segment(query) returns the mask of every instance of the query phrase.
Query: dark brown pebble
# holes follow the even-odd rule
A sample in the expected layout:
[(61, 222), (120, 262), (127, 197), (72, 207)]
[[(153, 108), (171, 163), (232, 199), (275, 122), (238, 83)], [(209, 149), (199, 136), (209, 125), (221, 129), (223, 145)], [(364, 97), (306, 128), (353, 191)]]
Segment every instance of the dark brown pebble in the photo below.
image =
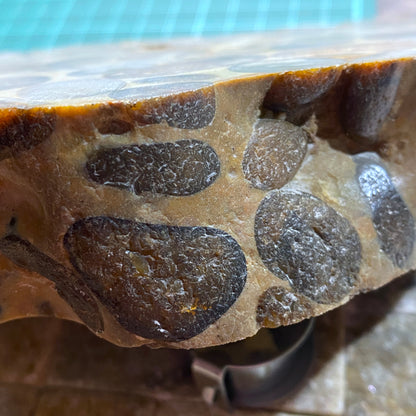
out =
[(294, 110), (298, 107), (313, 102), (327, 92), (329, 88), (335, 84), (340, 75), (340, 70), (336, 68), (323, 68), (323, 69), (300, 71), (281, 74), (276, 76), (265, 98), (263, 106), (275, 112), (289, 112)]
[(134, 125), (129, 107), (123, 104), (107, 104), (99, 107), (94, 113), (94, 123), (98, 131), (102, 134), (107, 134), (122, 135), (134, 129)]
[(245, 285), (247, 271), (245, 257), (238, 243), (228, 234), (220, 230), (208, 227), (182, 227), (141, 223), (125, 219), (105, 217), (91, 217), (76, 222), (65, 235), (64, 244), (70, 255), (70, 259), (75, 268), (81, 273), (86, 283), (122, 326), (130, 332), (145, 338), (167, 341), (181, 341), (196, 336), (217, 320), (229, 309), (239, 296)]
[(23, 151), (29, 150), (49, 138), (55, 129), (56, 121), (56, 116), (53, 110), (43, 110), (33, 109), (29, 110), (17, 109), (0, 110), (0, 160), (6, 158), (11, 157)]
[(320, 199), (308, 193), (289, 191), (273, 191), (264, 198), (257, 211), (255, 219), (255, 237), (258, 251), (261, 258), (268, 269), (278, 277), (288, 280), (291, 286), (300, 293), (317, 302), (327, 304), (339, 302), (352, 291), (357, 282), (361, 259), (361, 246), (358, 234), (348, 221)]
[(134, 193), (139, 194), (146, 192), (168, 195), (184, 196), (194, 194), (204, 189), (213, 183), (220, 173), (220, 162), (217, 155), (210, 145), (197, 140), (190, 140), (186, 139), (171, 143), (157, 143), (111, 148), (101, 148), (87, 160), (86, 170), (90, 179), (100, 184), (126, 189)]
[(357, 155), (355, 159), (357, 166), (357, 179), (361, 190), (371, 210), (373, 223), (383, 252), (389, 257), (395, 266), (403, 268), (405, 267), (413, 251), (415, 236), (415, 229), (414, 218), (395, 187), (391, 178), (384, 166), (376, 160), (376, 156)]
[(346, 133), (353, 139), (362, 144), (373, 144), (377, 142), (378, 138), (378, 134), (390, 111), (394, 102), (403, 71), (404, 65), (400, 62), (383, 62), (370, 64), (354, 65), (347, 70), (345, 74), (346, 90), (343, 100), (341, 115), (341, 122)]
[(256, 123), (251, 137), (244, 154), (242, 165), (244, 174), (254, 187), (261, 189), (278, 189), (287, 183), (295, 174), (299, 168), (306, 154), (307, 149), (308, 135), (303, 129), (283, 120), (261, 119)]
[(258, 323), (263, 327), (273, 328), (282, 325), (288, 325), (294, 322), (303, 319), (312, 312), (312, 308), (308, 299), (301, 295), (291, 292), (284, 288), (273, 286), (265, 291), (260, 297), (259, 299), (256, 318)]
[(303, 124), (315, 111), (316, 103), (322, 99), (337, 82), (341, 73), (341, 68), (322, 68), (318, 69), (291, 72), (277, 75), (272, 83), (263, 103), (263, 107), (276, 113), (285, 113), (287, 120), (297, 125)]
[(83, 281), (76, 277), (72, 272), (38, 249), (28, 241), (21, 238), (14, 234), (9, 234), (0, 239), (0, 252), (18, 266), (30, 271), (35, 272), (47, 278), (55, 283), (57, 292), (74, 310), (84, 323), (96, 332), (102, 332), (103, 328), (103, 324), (100, 312), (96, 301)]
[(171, 96), (152, 99), (142, 103), (134, 109), (134, 117), (137, 122), (142, 125), (151, 124), (157, 124), (165, 121), (169, 126), (184, 129), (199, 129), (208, 126), (214, 118), (216, 109), (216, 103), (214, 87), (208, 87), (199, 90), (183, 93)]

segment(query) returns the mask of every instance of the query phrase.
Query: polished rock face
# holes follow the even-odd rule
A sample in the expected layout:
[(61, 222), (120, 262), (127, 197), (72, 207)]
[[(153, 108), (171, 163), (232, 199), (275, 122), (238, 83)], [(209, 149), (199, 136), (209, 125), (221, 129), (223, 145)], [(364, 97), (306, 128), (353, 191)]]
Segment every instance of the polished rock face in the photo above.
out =
[[(411, 29), (350, 28), (319, 32), (283, 32), (275, 37), (258, 35), (209, 40), (161, 43), (126, 43), (97, 48), (90, 46), (24, 55), (10, 54), (1, 61), (0, 147), (0, 321), (47, 314), (82, 322), (100, 336), (119, 345), (132, 346), (144, 344), (190, 348), (228, 343), (255, 334), (259, 328), (287, 325), (335, 308), (359, 293), (382, 285), (416, 266), (414, 218), (416, 207), (414, 187), (416, 148), (413, 141), (416, 129), (416, 46)], [(30, 78), (21, 68), (23, 62), (32, 69)]]

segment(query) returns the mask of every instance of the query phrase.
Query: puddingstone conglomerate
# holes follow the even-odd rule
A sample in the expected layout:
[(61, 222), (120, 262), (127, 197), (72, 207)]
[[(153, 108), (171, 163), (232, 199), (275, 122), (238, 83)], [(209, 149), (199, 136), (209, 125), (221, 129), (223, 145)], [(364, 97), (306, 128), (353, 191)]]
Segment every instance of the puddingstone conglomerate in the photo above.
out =
[[(98, 335), (121, 346), (149, 345), (194, 348), (226, 343), (254, 335), (259, 328), (291, 324), (337, 307), (361, 291), (371, 290), (416, 267), (415, 232), (416, 194), (414, 190), (416, 147), (416, 61), (401, 42), (402, 55), (389, 58), (382, 35), (377, 44), (381, 52), (376, 57), (360, 55), (358, 60), (342, 57), (343, 44), (351, 50), (348, 32), (339, 31), (340, 51), (330, 54), (321, 46), (334, 34), (330, 32), (309, 47), (316, 58), (300, 58), (296, 37), (273, 42), (260, 37), (231, 38), (217, 50), (214, 41), (201, 41), (211, 53), (208, 60), (192, 42), (164, 45), (175, 54), (176, 66), (167, 60), (150, 44), (119, 44), (97, 52), (92, 46), (72, 50), (73, 62), (68, 63), (65, 50), (49, 55), (41, 52), (33, 54), (33, 83), (29, 85), (23, 74), (11, 74), (17, 85), (1, 75), (0, 86), (6, 85), (0, 107), (0, 321), (45, 314), (45, 310), (55, 316), (84, 323)], [(247, 49), (240, 59), (229, 52), (245, 43)], [(95, 56), (94, 65), (83, 61), (88, 51)], [(9, 66), (18, 65), (25, 55), (15, 55)], [(60, 69), (59, 82), (48, 65)], [(116, 59), (107, 65), (105, 59), (111, 52)], [(298, 58), (291, 58), (290, 41)]]

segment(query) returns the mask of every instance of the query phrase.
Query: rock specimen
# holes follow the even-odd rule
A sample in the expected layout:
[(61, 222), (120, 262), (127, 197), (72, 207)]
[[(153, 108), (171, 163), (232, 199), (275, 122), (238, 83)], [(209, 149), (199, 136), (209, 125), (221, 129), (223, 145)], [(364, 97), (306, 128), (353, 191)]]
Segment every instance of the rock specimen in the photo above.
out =
[(337, 307), (361, 291), (373, 289), (415, 268), (416, 165), (416, 43), (412, 29), (369, 28), (243, 36), (212, 40), (187, 40), (168, 43), (125, 43), (97, 48), (92, 46), (26, 54), (8, 54), (0, 60), (0, 300), (0, 321), (47, 314), (82, 322), (101, 337), (122, 346), (148, 345), (193, 348), (222, 344), (254, 335), (260, 328), (291, 324)]

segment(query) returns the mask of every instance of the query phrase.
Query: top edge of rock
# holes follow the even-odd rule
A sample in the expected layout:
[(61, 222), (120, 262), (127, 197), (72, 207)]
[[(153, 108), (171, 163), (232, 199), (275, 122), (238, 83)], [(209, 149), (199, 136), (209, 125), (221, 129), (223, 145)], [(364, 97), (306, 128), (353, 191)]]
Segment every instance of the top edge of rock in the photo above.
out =
[(42, 106), (64, 106), (98, 104), (108, 102), (133, 103), (148, 99), (198, 90), (221, 82), (261, 75), (337, 66), (348, 64), (412, 57), (416, 57), (416, 25), (397, 26), (365, 23), (360, 25), (345, 25), (340, 27), (285, 30), (206, 38), (178, 39), (166, 41), (127, 41), (105, 45), (73, 46), (45, 51), (35, 51), (23, 53), (5, 52), (0, 55), (0, 108), (30, 108)]

